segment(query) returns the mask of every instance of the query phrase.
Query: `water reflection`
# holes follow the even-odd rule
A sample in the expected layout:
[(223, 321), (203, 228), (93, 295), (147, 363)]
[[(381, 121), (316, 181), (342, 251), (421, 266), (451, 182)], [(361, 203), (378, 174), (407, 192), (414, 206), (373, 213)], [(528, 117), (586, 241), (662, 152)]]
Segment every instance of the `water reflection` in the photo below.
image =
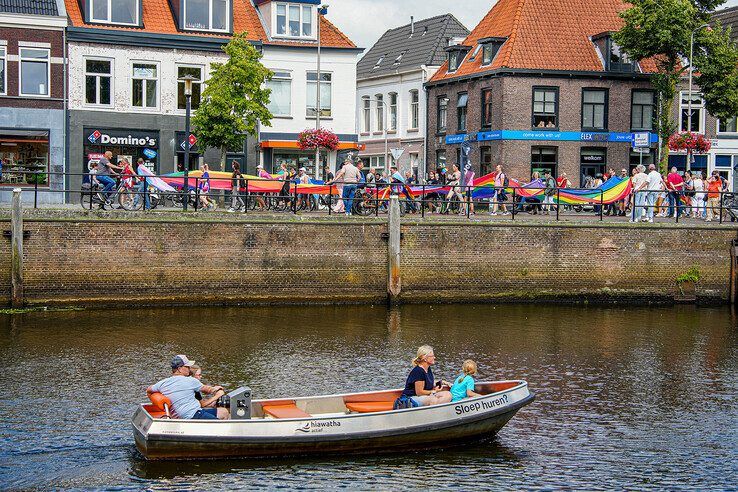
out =
[[(305, 487), (338, 486), (382, 489), (430, 486), (426, 478), (435, 472), (432, 485), (474, 486), (482, 483), (503, 488), (524, 484), (529, 487), (632, 488), (725, 488), (730, 471), (738, 471), (738, 341), (735, 312), (728, 309), (668, 308), (606, 309), (542, 306), (445, 306), (280, 308), (131, 310), (125, 311), (38, 313), (0, 318), (0, 353), (7, 397), (0, 401), (0, 488), (57, 487), (185, 488)], [(536, 402), (519, 413), (494, 441), (433, 453), (329, 459), (222, 461), (195, 463), (149, 463), (140, 458), (133, 447), (129, 418), (146, 385), (166, 375), (168, 359), (175, 353), (187, 353), (205, 367), (205, 380), (231, 387), (249, 383), (257, 397), (298, 396), (400, 386), (418, 345), (431, 342), (439, 358), (438, 375), (450, 380), (467, 356), (478, 360), (482, 379), (526, 378), (538, 395)]]

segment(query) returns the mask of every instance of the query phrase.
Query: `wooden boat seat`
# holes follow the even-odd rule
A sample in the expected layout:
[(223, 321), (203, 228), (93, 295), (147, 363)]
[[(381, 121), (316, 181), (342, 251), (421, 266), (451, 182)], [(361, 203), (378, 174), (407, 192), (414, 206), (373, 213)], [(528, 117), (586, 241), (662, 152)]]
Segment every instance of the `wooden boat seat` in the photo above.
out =
[(352, 412), (359, 413), (373, 413), (393, 410), (394, 401), (369, 401), (367, 402), (349, 402), (345, 403), (346, 407)]
[(277, 419), (304, 418), (309, 418), (311, 415), (298, 408), (293, 402), (292, 404), (265, 405), (261, 406), (265, 414)]

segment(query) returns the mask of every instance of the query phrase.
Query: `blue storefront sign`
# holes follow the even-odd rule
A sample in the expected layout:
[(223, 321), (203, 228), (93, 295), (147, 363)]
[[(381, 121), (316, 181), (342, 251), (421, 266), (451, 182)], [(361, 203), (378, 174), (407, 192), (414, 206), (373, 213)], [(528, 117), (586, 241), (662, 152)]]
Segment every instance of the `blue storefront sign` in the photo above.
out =
[[(445, 140), (446, 144), (459, 144), (466, 140), (490, 141), (511, 140), (544, 141), (563, 141), (594, 142), (617, 142), (630, 143), (634, 141), (635, 133), (609, 132), (584, 132), (562, 131), (534, 130), (527, 131), (509, 130), (493, 130), (478, 133), (474, 135), (469, 136), (465, 134), (451, 135), (447, 136)], [(658, 135), (651, 133), (650, 138), (651, 144), (658, 143)]]

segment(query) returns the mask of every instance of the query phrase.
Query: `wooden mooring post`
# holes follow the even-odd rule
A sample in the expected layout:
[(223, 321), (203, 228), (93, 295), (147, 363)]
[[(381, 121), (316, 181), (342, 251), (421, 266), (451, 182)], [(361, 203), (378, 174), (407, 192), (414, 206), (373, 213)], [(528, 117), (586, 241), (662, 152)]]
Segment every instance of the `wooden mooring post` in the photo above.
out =
[(738, 239), (734, 239), (732, 242), (731, 251), (731, 271), (730, 298), (730, 303), (734, 306), (738, 305)]
[(21, 200), (23, 191), (19, 188), (14, 188), (12, 198), (11, 223), (11, 304), (13, 308), (18, 308), (23, 306), (24, 299), (23, 288), (23, 226), (22, 207)]
[(390, 199), (388, 225), (388, 304), (398, 304), (401, 291), (401, 268), (400, 264), (401, 240), (401, 223), (399, 199), (397, 195), (392, 195)]

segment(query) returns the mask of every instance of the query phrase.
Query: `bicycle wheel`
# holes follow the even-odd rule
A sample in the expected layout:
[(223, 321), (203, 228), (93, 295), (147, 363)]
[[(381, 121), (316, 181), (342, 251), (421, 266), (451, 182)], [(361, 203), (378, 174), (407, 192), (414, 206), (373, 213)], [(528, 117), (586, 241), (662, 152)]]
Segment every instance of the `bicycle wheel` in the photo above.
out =
[(92, 192), (82, 192), (81, 195), (80, 202), (83, 209), (87, 209), (88, 211), (91, 207), (92, 197)]
[(118, 194), (118, 203), (124, 210), (128, 211), (132, 211), (139, 210), (143, 205), (143, 197), (138, 195), (133, 191), (129, 189), (123, 189)]

